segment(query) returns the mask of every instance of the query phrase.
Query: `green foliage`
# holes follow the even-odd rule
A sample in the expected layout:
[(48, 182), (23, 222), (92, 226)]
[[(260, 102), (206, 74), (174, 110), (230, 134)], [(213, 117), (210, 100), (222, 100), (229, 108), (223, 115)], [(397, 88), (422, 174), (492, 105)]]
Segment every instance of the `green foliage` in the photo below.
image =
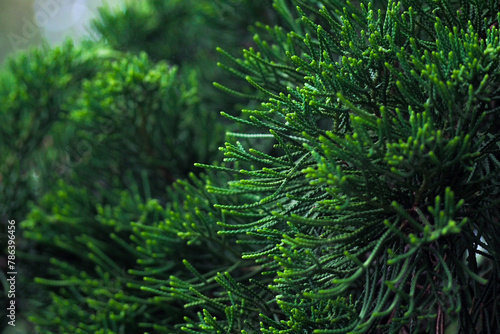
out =
[[(221, 129), (215, 123), (215, 113), (201, 112), (195, 76), (179, 76), (176, 67), (170, 67), (164, 63), (154, 63), (143, 53), (138, 56), (130, 56), (119, 61), (106, 64), (105, 68), (92, 79), (83, 84), (81, 100), (70, 117), (82, 126), (76, 137), (76, 148), (86, 142), (92, 158), (86, 160), (85, 152), (78, 157), (81, 161), (77, 162), (81, 167), (73, 170), (80, 178), (100, 176), (100, 180), (109, 180), (118, 174), (126, 185), (126, 171), (131, 170), (137, 174), (142, 170), (148, 170), (155, 187), (154, 193), (164, 190), (165, 186), (176, 179), (187, 175), (196, 161), (211, 162), (217, 154), (217, 143), (223, 135)], [(197, 126), (198, 122), (207, 126)], [(109, 171), (115, 172), (109, 176)]]
[[(277, 154), (271, 156), (239, 142), (227, 143), (224, 150), (227, 162), (239, 161), (251, 167), (235, 169), (235, 174), (247, 176), (229, 185), (225, 192), (245, 191), (255, 194), (256, 201), (238, 206), (222, 204), (218, 207), (240, 214), (254, 215), (254, 223), (234, 225), (231, 233), (249, 234), (263, 243), (261, 251), (247, 252), (242, 256), (256, 258), (275, 278), (270, 288), (276, 292), (276, 301), (285, 314), (285, 318), (271, 325), (263, 324), (262, 331), (280, 333), (301, 331), (322, 333), (383, 331), (398, 332), (440, 331), (455, 320), (463, 333), (497, 328), (498, 308), (491, 293), (497, 285), (498, 244), (496, 240), (498, 175), (498, 132), (493, 120), (497, 114), (499, 33), (496, 27), (498, 9), (491, 3), (460, 3), (460, 9), (447, 2), (389, 2), (386, 9), (375, 11), (372, 4), (346, 5), (341, 12), (336, 1), (323, 1), (318, 13), (309, 2), (297, 1), (302, 21), (289, 21), (293, 31), (287, 34), (281, 29), (265, 28), (275, 44), (256, 39), (261, 49), (245, 51), (245, 59), (236, 61), (251, 84), (270, 96), (264, 111), (246, 111), (250, 116), (239, 121), (263, 130), (262, 136), (274, 140)], [(291, 62), (304, 80), (290, 84)], [(275, 1), (279, 10), (290, 16), (282, 1)], [(331, 301), (342, 302), (342, 307), (333, 307)], [(233, 134), (246, 140), (246, 134)], [(308, 327), (306, 319), (315, 319)]]
[(138, 2), (129, 1), (122, 12), (104, 7), (100, 9), (100, 19), (93, 22), (94, 29), (103, 37), (110, 46), (117, 50), (148, 53), (154, 60), (165, 59), (177, 65), (188, 63), (198, 62), (201, 57), (213, 57), (213, 53), (216, 46), (222, 43), (231, 47), (237, 47), (242, 42), (235, 43), (235, 34), (244, 40), (248, 39), (246, 35), (247, 26), (253, 24), (253, 20), (260, 16), (260, 20), (273, 14), (264, 4), (269, 1), (261, 0), (254, 1), (240, 0), (218, 0), (214, 1), (200, 0), (173, 0), (167, 1), (150, 0)]
[[(237, 100), (223, 100), (218, 107), (228, 106), (223, 116), (241, 126), (229, 128), (221, 162), (214, 150), (218, 142), (216, 119), (212, 116), (218, 95), (199, 93), (207, 87), (199, 68), (202, 45), (186, 45), (186, 55), (176, 45), (197, 34), (215, 17), (235, 17), (239, 8), (257, 15), (270, 10), (243, 0), (209, 2), (151, 1), (133, 5), (119, 15), (104, 11), (96, 27), (114, 50), (95, 44), (82, 50), (66, 45), (67, 51), (34, 51), (32, 61), (26, 56), (3, 77), (0, 92), (6, 96), (23, 88), (17, 66), (50, 67), (47, 78), (33, 80), (40, 86), (49, 78), (57, 83), (53, 93), (56, 109), (43, 98), (16, 103), (13, 94), (1, 116), (22, 119), (16, 132), (3, 125), (2, 132), (32, 145), (28, 154), (46, 156), (43, 164), (22, 167), (41, 174), (44, 196), (32, 196), (34, 203), (21, 228), (30, 245), (25, 255), (46, 268), (44, 272), (34, 269), (37, 290), (31, 302), (31, 319), (41, 333), (306, 333), (489, 333), (500, 327), (500, 308), (496, 302), (499, 279), (499, 136), (498, 131), (500, 54), (499, 7), (496, 1), (406, 0), (401, 1), (275, 0), (272, 4), (282, 26), (257, 25), (253, 43), (238, 59), (231, 47), (218, 49), (229, 64), (218, 64), (222, 70), (249, 83), (246, 88), (228, 79), (214, 86), (248, 102), (241, 116), (232, 112)], [(51, 162), (74, 162), (57, 183), (43, 172)], [(77, 147), (90, 143), (76, 162), (63, 153), (63, 147)], [(7, 162), (15, 160), (16, 145), (2, 142)], [(37, 116), (24, 107), (34, 102), (53, 116)], [(207, 174), (186, 177), (195, 161)], [(46, 148), (39, 141), (49, 135), (53, 143)], [(212, 46), (212, 32), (207, 29), (206, 45)], [(182, 19), (195, 18), (192, 31)], [(237, 21), (219, 26), (236, 29)], [(162, 58), (177, 64), (179, 68), (162, 63)], [(171, 48), (159, 42), (171, 38)], [(165, 17), (173, 18), (162, 31)]]
[[(197, 91), (196, 79), (194, 75), (179, 76), (176, 68), (163, 63), (153, 63), (145, 53), (138, 56), (123, 54), (99, 46), (85, 47), (75, 47), (68, 43), (60, 49), (48, 50), (34, 50), (11, 61), (10, 71), (4, 74), (2, 92), (6, 102), (3, 106), (2, 138), (13, 138), (2, 142), (3, 150), (2, 176), (8, 175), (2, 183), (3, 198), (11, 203), (9, 215), (21, 215), (26, 202), (40, 196), (51, 187), (54, 181), (60, 177), (98, 189), (105, 188), (114, 182), (123, 185), (130, 181), (126, 179), (127, 171), (147, 170), (151, 178), (156, 177), (155, 186), (161, 191), (177, 178), (188, 174), (193, 163), (201, 161), (211, 162), (217, 154), (217, 143), (222, 139), (222, 130), (215, 125), (215, 113), (201, 112)], [(197, 122), (202, 122), (207, 127), (198, 127)]]
[(206, 112), (225, 110), (229, 112), (237, 112), (236, 103), (249, 104), (248, 100), (225, 94), (211, 87), (213, 81), (230, 81), (244, 90), (244, 81), (238, 82), (213, 65), (219, 59), (215, 48), (222, 46), (234, 53), (251, 43), (252, 39), (248, 32), (248, 27), (256, 21), (275, 22), (276, 16), (269, 6), (271, 0), (148, 0), (146, 1), (129, 1), (123, 11), (116, 11), (105, 7), (100, 9), (100, 18), (92, 23), (94, 29), (105, 43), (118, 50), (136, 53), (145, 52), (155, 61), (163, 59), (184, 69), (197, 72), (200, 89), (199, 95)]
[[(142, 303), (138, 303), (139, 298), (127, 296), (126, 285), (131, 279), (125, 275), (124, 269), (134, 265), (137, 255), (129, 253), (131, 248), (122, 246), (126, 231), (130, 230), (130, 220), (157, 219), (159, 213), (153, 202), (145, 203), (136, 192), (123, 192), (110, 199), (111, 205), (93, 207), (91, 196), (83, 189), (67, 186), (64, 182), (60, 182), (54, 191), (45, 195), (38, 206), (34, 208), (21, 226), (24, 231), (24, 237), (37, 244), (36, 255), (37, 260), (50, 265), (44, 273), (44, 278), (35, 278), (35, 283), (54, 291), (49, 295), (42, 295), (37, 300), (38, 316), (31, 319), (41, 333), (61, 332), (68, 333), (109, 333), (123, 333), (127, 330), (138, 331), (138, 317), (143, 315), (144, 309)], [(48, 307), (40, 308), (45, 303)]]
[[(103, 219), (99, 210), (120, 210), (119, 204), (132, 206), (128, 210), (138, 209), (137, 189), (141, 189), (143, 201), (155, 200), (164, 203), (168, 197), (164, 189), (178, 178), (186, 177), (194, 169), (193, 162), (209, 163), (216, 160), (223, 134), (216, 118), (215, 105), (220, 103), (208, 91), (214, 91), (201, 71), (216, 56), (214, 41), (224, 24), (213, 27), (212, 39), (203, 47), (211, 47), (211, 58), (202, 63), (202, 51), (188, 60), (181, 51), (180, 58), (152, 52), (158, 49), (145, 46), (162, 44), (173, 50), (169, 36), (181, 33), (180, 42), (192, 41), (194, 45), (207, 42), (201, 38), (209, 18), (213, 23), (219, 17), (236, 16), (237, 8), (258, 8), (259, 3), (235, 1), (222, 9), (221, 4), (208, 2), (194, 6), (178, 1), (163, 3), (151, 1), (129, 7), (136, 17), (132, 22), (142, 22), (133, 31), (146, 37), (148, 28), (141, 19), (144, 9), (158, 7), (153, 12), (159, 19), (174, 12), (187, 11), (188, 18), (200, 17), (179, 30), (175, 24), (165, 31), (162, 21), (152, 28), (162, 32), (154, 40), (142, 39), (145, 47), (135, 48), (127, 43), (125, 34), (110, 42), (110, 35), (103, 32), (105, 46), (89, 41), (75, 48), (70, 41), (59, 48), (29, 51), (12, 58), (7, 69), (1, 74), (2, 118), (2, 157), (0, 180), (2, 202), (10, 204), (1, 208), (2, 219), (13, 216), (19, 222), (31, 211), (17, 238), (18, 254), (22, 254), (20, 269), (27, 280), (38, 275), (35, 287), (21, 279), (24, 288), (20, 298), (30, 295), (33, 322), (41, 325), (37, 330), (72, 332), (84, 330), (91, 332), (101, 328), (112, 331), (135, 330), (136, 315), (144, 312), (126, 298), (110, 299), (99, 286), (113, 286), (113, 295), (122, 290), (131, 277), (113, 272), (110, 276), (106, 266), (133, 268), (138, 254), (132, 253), (127, 261), (123, 261), (123, 248), (132, 232), (129, 223), (139, 214), (133, 211), (118, 217)], [(108, 32), (115, 27), (114, 23), (124, 19), (128, 28), (130, 17), (103, 11), (100, 28)], [(226, 44), (237, 49), (245, 40), (226, 32)], [(233, 109), (236, 99), (230, 98), (218, 106)], [(167, 59), (171, 62), (182, 58), (180, 68), (172, 66), (159, 59)], [(67, 306), (79, 304), (87, 299), (86, 310)], [(241, 31), (246, 29), (246, 23), (230, 21)], [(26, 310), (26, 302), (21, 302), (18, 314)], [(44, 310), (38, 308), (45, 303), (52, 305)], [(156, 323), (156, 319), (142, 319), (143, 322)], [(112, 315), (104, 305), (114, 308)], [(177, 324), (183, 316), (174, 316)], [(73, 272), (76, 261), (79, 273)], [(47, 267), (57, 266), (47, 273)], [(125, 202), (123, 196), (133, 198)], [(119, 233), (119, 242), (114, 238)], [(122, 307), (128, 311), (120, 313)]]
[(68, 104), (79, 94), (82, 80), (90, 77), (100, 70), (101, 59), (112, 58), (112, 52), (105, 48), (97, 52), (96, 47), (84, 46), (77, 48), (67, 42), (61, 48), (36, 50), (22, 54), (8, 62), (7, 70), (1, 73), (0, 82), (0, 94), (2, 102), (0, 109), (2, 120), (0, 124), (1, 137), (0, 190), (2, 201), (10, 204), (1, 208), (0, 215), (17, 216), (24, 213), (26, 201), (32, 199), (45, 187), (41, 182), (51, 183), (54, 179), (50, 164), (55, 158), (51, 148), (50, 130), (69, 114)]
[[(259, 270), (250, 261), (241, 259), (241, 247), (233, 247), (237, 239), (230, 236), (221, 238), (216, 235), (220, 229), (216, 222), (224, 219), (224, 215), (212, 205), (219, 200), (203, 188), (206, 183), (224, 183), (220, 177), (215, 181), (212, 176), (197, 177), (190, 175), (191, 182), (179, 181), (169, 190), (167, 207), (163, 208), (155, 199), (145, 200), (139, 195), (142, 191), (135, 186), (107, 198), (109, 204), (92, 206), (92, 199), (85, 189), (70, 188), (61, 181), (54, 193), (47, 194), (22, 224), (26, 237), (39, 245), (34, 254), (38, 260), (51, 265), (42, 278), (36, 277), (34, 282), (52, 291), (49, 301), (37, 300), (39, 304), (48, 303), (49, 307), (31, 319), (41, 333), (62, 332), (98, 332), (128, 333), (150, 330), (161, 333), (168, 333), (180, 329), (184, 315), (196, 316), (196, 306), (202, 303), (209, 303), (213, 311), (224, 314), (226, 301), (242, 299), (241, 295), (234, 297), (225, 293), (224, 288), (227, 284), (242, 285), (231, 278), (230, 274), (237, 275), (238, 281), (259, 275)], [(259, 310), (267, 305), (253, 302), (253, 306), (231, 311), (243, 315), (244, 311), (251, 309), (257, 319)], [(220, 295), (215, 302), (201, 294)], [(181, 312), (184, 303), (194, 311)], [(257, 296), (260, 292), (253, 292), (252, 296)], [(243, 325), (231, 324), (235, 328)], [(250, 288), (240, 287), (246, 291)]]

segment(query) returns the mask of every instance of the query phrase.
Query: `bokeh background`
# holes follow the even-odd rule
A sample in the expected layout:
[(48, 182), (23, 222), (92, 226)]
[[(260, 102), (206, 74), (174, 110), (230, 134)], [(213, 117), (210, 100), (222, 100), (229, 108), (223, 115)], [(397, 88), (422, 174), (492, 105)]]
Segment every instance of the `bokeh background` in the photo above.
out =
[[(256, 93), (246, 81), (215, 65), (223, 57), (215, 50), (218, 45), (229, 54), (241, 54), (241, 49), (253, 45), (252, 26), (256, 20), (273, 25), (278, 22), (268, 0), (0, 0), (0, 66), (9, 71), (15, 69), (16, 84), (22, 93), (28, 81), (30, 94), (21, 95), (44, 112), (43, 123), (33, 121), (37, 116), (31, 112), (34, 108), (24, 108), (22, 100), (12, 93), (14, 85), (2, 85), (4, 96), (13, 96), (21, 107), (13, 111), (8, 103), (2, 103), (1, 113), (20, 116), (10, 123), (4, 120), (0, 122), (1, 144), (9, 142), (26, 128), (35, 130), (19, 146), (3, 145), (0, 151), (12, 159), (0, 159), (0, 175), (16, 175), (8, 185), (5, 181), (0, 188), (0, 202), (12, 204), (8, 211), (19, 210), (13, 216), (19, 225), (46, 194), (49, 199), (42, 211), (52, 214), (61, 201), (65, 207), (73, 207), (71, 215), (85, 218), (98, 228), (86, 226), (82, 235), (104, 235), (100, 221), (95, 219), (96, 209), (102, 202), (97, 194), (102, 193), (113, 207), (121, 203), (120, 191), (127, 191), (140, 180), (155, 179), (154, 195), (148, 196), (164, 202), (169, 195), (164, 188), (175, 179), (186, 176), (194, 168), (194, 162), (210, 163), (218, 160), (218, 147), (223, 145), (224, 131), (230, 130), (228, 122), (217, 118), (222, 109), (230, 115), (244, 109), (254, 109), (260, 100), (234, 96), (213, 86), (213, 82), (220, 82), (249, 96)], [(53, 46), (62, 44), (67, 37), (77, 42), (84, 39), (98, 39), (118, 52), (127, 66), (139, 63), (149, 72), (163, 74), (150, 77), (162, 84), (146, 85), (138, 83), (139, 89), (164, 90), (153, 94), (159, 100), (146, 108), (127, 108), (127, 117), (116, 107), (107, 105), (101, 109), (101, 94), (109, 94), (98, 74), (122, 78), (118, 68), (108, 66), (107, 53), (99, 53), (93, 62), (93, 50), (86, 50), (90, 56), (76, 67), (69, 66), (79, 52), (69, 53), (67, 57), (36, 57), (37, 52), (22, 52), (45, 43)], [(5, 325), (6, 318), (0, 319), (0, 334), (34, 333), (35, 321), (28, 322), (29, 309), (39, 310), (41, 322), (49, 320), (60, 310), (67, 306), (59, 303), (50, 304), (49, 292), (54, 289), (31, 286), (34, 278), (49, 275), (48, 260), (51, 256), (60, 257), (61, 251), (53, 240), (65, 234), (73, 243), (76, 232), (60, 224), (48, 233), (38, 231), (39, 224), (34, 227), (47, 243), (29, 239), (16, 226), (16, 255), (25, 246), (27, 256), (22, 261), (24, 274), (17, 277), (16, 289), (19, 293), (19, 307), (16, 311), (16, 327)], [(138, 131), (139, 127), (121, 126), (117, 124), (135, 124), (136, 112), (160, 113), (159, 104), (166, 106), (171, 122), (161, 115), (162, 124), (171, 125), (179, 135), (172, 135), (169, 127), (156, 127), (170, 133), (152, 136), (155, 131)], [(78, 190), (92, 184), (90, 205), (81, 209), (60, 198), (59, 186)], [(163, 144), (183, 142), (172, 146), (176, 152), (163, 149), (153, 150), (152, 154), (161, 153), (162, 157), (144, 158), (142, 146), (154, 141)], [(79, 75), (63, 77), (72, 79), (71, 86), (52, 76), (62, 75), (75, 69)], [(61, 114), (62, 104), (69, 116), (55, 126), (53, 115)], [(97, 17), (102, 6), (110, 8), (96, 25), (91, 29), (93, 18)], [(120, 247), (115, 256), (133, 263), (122, 266), (128, 268), (135, 264), (135, 258), (124, 258)], [(93, 112), (81, 113), (84, 94)], [(6, 268), (5, 251), (0, 251), (0, 269)], [(22, 146), (31, 148), (18, 159), (16, 150)], [(176, 80), (171, 80), (174, 74), (163, 62), (178, 68)], [(109, 116), (92, 119), (95, 108)], [(101, 120), (113, 119), (115, 133)], [(90, 86), (76, 94), (84, 78)], [(17, 52), (24, 53), (11, 62), (5, 60)], [(126, 323), (138, 326), (135, 318), (127, 316)], [(0, 245), (4, 246), (5, 235), (0, 230)], [(55, 329), (54, 333), (71, 333), (71, 330)], [(127, 87), (123, 96), (134, 99)], [(124, 226), (129, 227), (130, 217), (125, 215)], [(153, 121), (160, 119), (160, 115), (151, 113)], [(146, 52), (141, 59), (136, 56), (141, 50)], [(54, 89), (44, 89), (48, 80)], [(82, 321), (92, 321), (85, 312)], [(57, 178), (66, 185), (51, 183)], [(0, 220), (5, 211), (0, 204)], [(90, 270), (94, 276), (95, 265), (91, 263)], [(182, 117), (177, 117), (177, 110), (183, 110)], [(0, 278), (0, 288), (5, 286), (4, 279)], [(88, 263), (85, 250), (82, 261)], [(109, 319), (105, 309), (101, 317)], [(134, 4), (134, 11), (125, 6)], [(48, 229), (53, 225), (40, 223)], [(111, 100), (121, 103), (121, 97)], [(80, 193), (75, 193), (73, 198), (80, 198)], [(195, 138), (190, 141), (176, 138)], [(147, 124), (159, 124), (149, 120)], [(8, 160), (10, 165), (1, 163)]]
[(118, 7), (123, 6), (124, 0), (4, 0), (0, 0), (0, 64), (4, 63), (6, 57), (14, 52), (27, 49), (33, 46), (40, 45), (45, 42), (52, 44), (58, 44), (68, 37), (78, 40), (84, 37), (92, 37), (92, 33), (89, 27), (89, 22), (97, 13), (98, 7), (105, 6)]

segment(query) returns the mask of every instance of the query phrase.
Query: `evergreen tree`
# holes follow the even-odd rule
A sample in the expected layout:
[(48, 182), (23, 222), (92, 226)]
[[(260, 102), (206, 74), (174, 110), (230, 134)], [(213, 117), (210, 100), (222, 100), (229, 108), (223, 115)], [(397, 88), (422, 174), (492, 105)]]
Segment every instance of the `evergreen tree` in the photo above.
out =
[[(499, 136), (498, 131), (500, 56), (499, 3), (495, 1), (409, 0), (396, 1), (274, 0), (273, 5), (280, 18), (276, 26), (257, 24), (252, 47), (245, 48), (241, 59), (231, 50), (218, 49), (228, 59), (219, 67), (248, 82), (248, 88), (228, 79), (214, 86), (247, 102), (241, 115), (234, 115), (235, 100), (227, 104), (226, 119), (241, 126), (228, 126), (222, 160), (213, 153), (215, 120), (204, 123), (206, 134), (190, 124), (209, 114), (216, 101), (195, 93), (202, 85), (193, 64), (180, 63), (187, 55), (178, 58), (150, 45), (131, 46), (131, 38), (118, 43), (120, 30), (108, 32), (109, 47), (66, 49), (34, 53), (35, 61), (20, 57), (20, 63), (43, 69), (53, 63), (81, 65), (92, 58), (91, 67), (53, 67), (64, 73), (53, 77), (61, 93), (35, 100), (42, 112), (53, 99), (66, 111), (69, 126), (55, 131), (53, 160), (62, 158), (55, 148), (85, 136), (98, 126), (114, 130), (95, 136), (98, 143), (92, 154), (62, 180), (34, 198), (34, 204), (21, 226), (30, 243), (29, 256), (49, 269), (35, 278), (37, 289), (30, 317), (40, 333), (420, 333), (494, 333), (500, 326), (500, 305), (496, 302), (499, 279)], [(19, 124), (19, 141), (43, 136), (51, 117), (31, 116), (29, 98), (1, 111), (2, 117), (33, 120)], [(210, 17), (211, 9), (251, 7), (251, 2), (220, 0), (212, 7), (180, 6), (180, 14), (200, 9)], [(16, 66), (5, 76), (1, 92), (13, 91)], [(195, 159), (206, 174), (182, 176)], [(161, 22), (153, 20), (145, 37), (155, 41)], [(180, 65), (180, 76), (172, 66), (156, 62), (164, 58)], [(32, 145), (32, 155), (43, 153), (43, 145)], [(165, 2), (151, 1), (146, 8), (160, 8)], [(113, 26), (133, 33), (134, 24)], [(96, 25), (103, 32), (109, 17)], [(194, 145), (186, 159), (186, 141)], [(16, 146), (3, 150), (14, 156)], [(72, 80), (77, 73), (87, 80)], [(82, 178), (88, 171), (92, 181)]]

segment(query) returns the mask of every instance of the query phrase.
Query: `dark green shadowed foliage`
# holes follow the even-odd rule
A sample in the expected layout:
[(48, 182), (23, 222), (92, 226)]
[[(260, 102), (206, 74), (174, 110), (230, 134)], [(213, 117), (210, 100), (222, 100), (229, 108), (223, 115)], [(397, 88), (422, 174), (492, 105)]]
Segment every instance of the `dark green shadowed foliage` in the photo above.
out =
[[(40, 333), (70, 332), (81, 333), (139, 333), (150, 331), (157, 333), (170, 333), (179, 331), (185, 315), (196, 316), (196, 297), (189, 296), (191, 285), (211, 294), (223, 294), (224, 289), (216, 284), (216, 272), (222, 270), (250, 277), (259, 274), (250, 261), (240, 260), (242, 250), (233, 247), (234, 238), (217, 238), (217, 221), (222, 218), (220, 211), (212, 207), (218, 198), (202, 188), (206, 182), (223, 182), (210, 180), (214, 177), (190, 175), (190, 181), (178, 181), (167, 193), (168, 203), (164, 209), (156, 199), (145, 200), (141, 189), (136, 185), (107, 199), (109, 204), (92, 206), (92, 199), (86, 191), (60, 184), (54, 194), (47, 194), (22, 224), (26, 238), (38, 243), (37, 260), (51, 265), (42, 277), (36, 277), (35, 282), (38, 286), (53, 291), (45, 300), (37, 299), (39, 313), (31, 318)], [(193, 310), (182, 311), (186, 300), (192, 302)], [(222, 301), (210, 303), (223, 305)], [(195, 223), (203, 220), (203, 225)]]
[[(65, 116), (49, 129), (51, 144), (33, 144), (33, 154), (46, 154), (45, 166), (68, 159), (62, 147), (76, 147), (87, 139), (92, 149), (62, 175), (58, 183), (43, 175), (28, 215), (20, 225), (27, 245), (22, 256), (33, 263), (34, 285), (29, 307), (30, 320), (40, 333), (263, 333), (268, 334), (319, 333), (495, 333), (500, 326), (499, 283), (499, 230), (500, 153), (498, 127), (500, 76), (500, 5), (497, 1), (407, 0), (400, 1), (282, 0), (255, 2), (223, 0), (211, 2), (151, 1), (130, 6), (124, 13), (102, 12), (101, 22), (95, 24), (109, 46), (91, 44), (94, 48), (44, 51), (47, 59), (92, 60), (72, 87), (75, 64), (67, 70), (68, 93), (60, 104)], [(174, 46), (181, 42), (186, 17), (196, 18), (192, 33), (202, 35), (203, 25), (218, 17), (235, 18), (230, 24), (211, 25), (202, 45), (189, 45), (178, 54)], [(258, 22), (240, 41), (241, 57), (227, 41), (243, 27), (236, 20), (248, 12)], [(220, 38), (218, 70), (214, 61), (200, 61), (203, 45), (216, 46), (212, 29), (228, 29)], [(214, 152), (220, 137), (214, 112), (223, 109), (227, 142), (220, 149), (223, 159)], [(0, 92), (7, 92), (16, 73), (5, 72)], [(206, 78), (216, 79), (217, 96), (207, 88)], [(172, 49), (158, 42), (172, 33)], [(14, 108), (9, 106), (2, 115), (17, 117)], [(47, 137), (34, 127), (32, 136)], [(232, 96), (217, 103), (219, 94)], [(12, 160), (17, 148), (8, 147)], [(171, 21), (157, 20), (175, 14)], [(36, 58), (28, 64), (45, 63)]]
[[(223, 110), (233, 113), (238, 112), (241, 105), (246, 105), (250, 102), (248, 98), (242, 98), (225, 94), (212, 86), (212, 81), (224, 81), (250, 92), (243, 80), (237, 80), (214, 65), (220, 58), (216, 50), (219, 46), (232, 53), (236, 53), (244, 47), (252, 44), (252, 36), (249, 31), (256, 21), (270, 24), (279, 20), (279, 16), (272, 9), (270, 0), (149, 0), (145, 1), (129, 1), (121, 12), (104, 7), (100, 9), (100, 18), (93, 22), (93, 28), (107, 45), (115, 49), (135, 53), (146, 52), (154, 60), (165, 60), (180, 67), (181, 71), (196, 72), (200, 88), (199, 95), (205, 112), (211, 113)], [(237, 102), (240, 107), (236, 107)]]

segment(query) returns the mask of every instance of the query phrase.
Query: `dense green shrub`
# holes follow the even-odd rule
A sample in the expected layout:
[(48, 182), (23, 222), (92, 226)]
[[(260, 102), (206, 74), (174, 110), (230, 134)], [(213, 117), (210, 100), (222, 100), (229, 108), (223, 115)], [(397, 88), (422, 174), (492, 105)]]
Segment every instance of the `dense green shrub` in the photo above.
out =
[[(496, 302), (499, 279), (499, 140), (498, 127), (500, 63), (499, 3), (495, 1), (408, 0), (396, 1), (274, 0), (274, 9), (280, 16), (280, 26), (257, 25), (253, 43), (239, 59), (231, 49), (219, 51), (228, 59), (219, 67), (248, 82), (248, 89), (229, 79), (215, 86), (247, 102), (242, 115), (234, 116), (235, 100), (227, 100), (226, 118), (241, 125), (228, 127), (223, 162), (212, 152), (217, 141), (215, 120), (210, 112), (217, 100), (195, 93), (205, 85), (194, 62), (172, 49), (155, 48), (162, 21), (152, 20), (138, 36), (149, 45), (133, 44), (142, 14), (167, 4), (178, 5), (179, 17), (198, 17), (203, 24), (219, 8), (258, 8), (245, 1), (220, 1), (212, 4), (151, 1), (116, 16), (106, 11), (97, 27), (107, 37), (112, 48), (94, 45), (94, 49), (47, 51), (43, 59), (77, 58), (88, 51), (97, 57), (84, 57), (93, 63), (64, 95), (61, 82), (73, 82), (71, 68), (60, 78), (56, 95), (67, 120), (54, 134), (46, 160), (61, 161), (60, 147), (92, 139), (92, 151), (41, 196), (31, 196), (35, 203), (20, 227), (30, 244), (26, 255), (46, 268), (44, 272), (34, 270), (37, 289), (31, 304), (31, 319), (40, 333), (392, 333), (489, 333), (500, 327), (500, 305)], [(22, 102), (19, 111), (10, 106), (2, 110), (2, 117), (19, 117), (31, 101)], [(19, 124), (19, 130), (44, 139), (42, 129)], [(207, 174), (186, 176), (194, 160)], [(8, 93), (16, 72), (5, 77), (0, 92)], [(183, 29), (165, 32), (175, 46)], [(180, 66), (180, 74), (159, 59), (166, 59)], [(24, 64), (48, 64), (37, 59), (20, 61)], [(43, 153), (44, 145), (33, 146), (33, 154)], [(44, 109), (48, 98), (35, 100)], [(196, 58), (196, 45), (186, 48)], [(4, 150), (14, 156), (16, 146)], [(35, 124), (48, 121), (34, 117)], [(269, 13), (266, 8), (253, 13)]]

